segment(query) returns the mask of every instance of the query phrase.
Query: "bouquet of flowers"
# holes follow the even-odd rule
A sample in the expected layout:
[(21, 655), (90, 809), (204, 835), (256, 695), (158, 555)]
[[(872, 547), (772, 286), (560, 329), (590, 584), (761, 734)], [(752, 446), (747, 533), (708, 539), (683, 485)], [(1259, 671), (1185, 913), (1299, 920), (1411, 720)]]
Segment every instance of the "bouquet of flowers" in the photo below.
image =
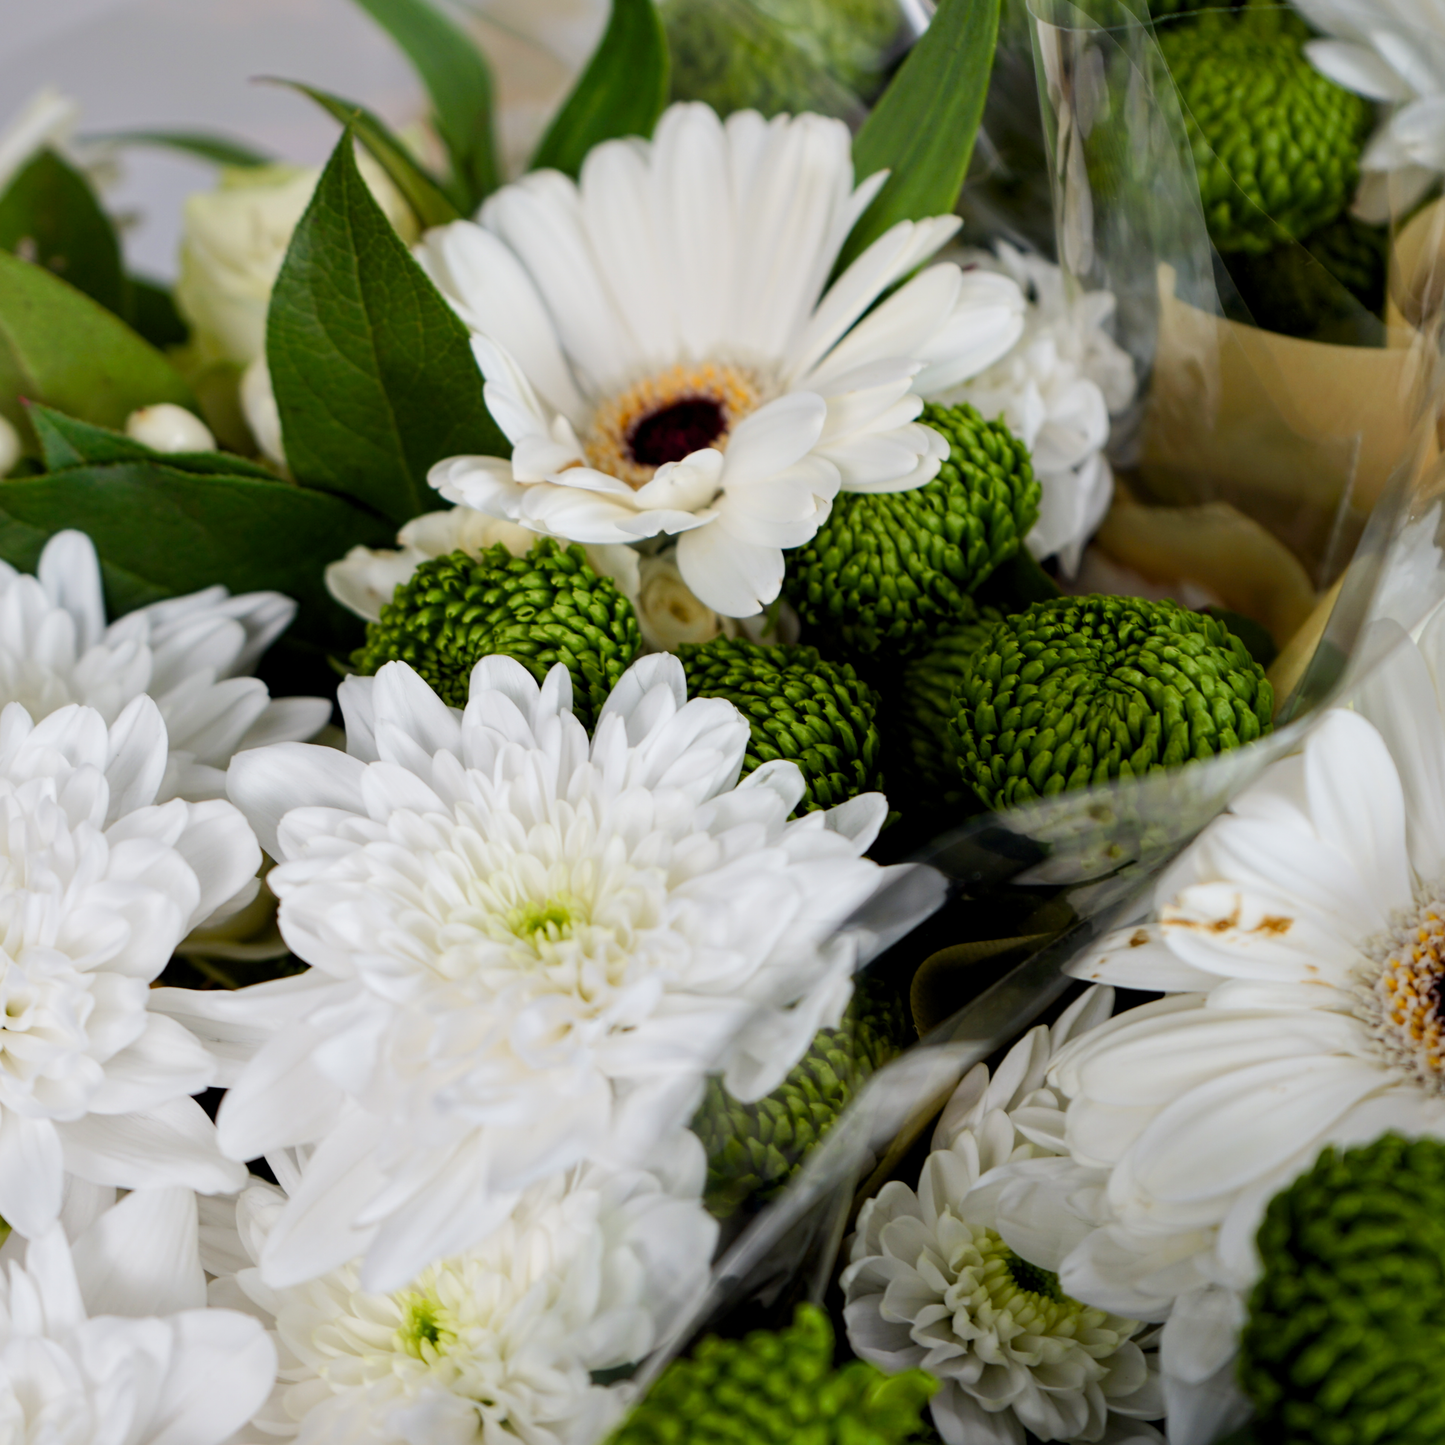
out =
[[(0, 801), (6, 819), (0, 1080), (0, 1423), (36, 1444), (721, 1445), (725, 1442), (1368, 1441), (1437, 1439), (1445, 1412), (1425, 1358), (1444, 1266), (1440, 856), (1445, 847), (1445, 573), (1439, 548), (1437, 213), (1418, 115), (1425, 76), (1358, 16), (1245, 5), (1186, 15), (989, 0), (622, 0), (583, 8), (538, 0), (509, 19), (600, 33), (542, 127), (497, 112), (482, 20), (440, 0), (356, 0), (410, 59), (429, 113), (399, 130), (353, 99), (288, 80), (339, 126), (326, 166), (308, 170), (206, 129), (84, 134), (75, 102), (44, 90), (0, 137)], [(217, 186), (189, 198), (174, 283), (134, 275), (106, 198), (108, 175), (134, 145), (175, 147), (219, 166)]]

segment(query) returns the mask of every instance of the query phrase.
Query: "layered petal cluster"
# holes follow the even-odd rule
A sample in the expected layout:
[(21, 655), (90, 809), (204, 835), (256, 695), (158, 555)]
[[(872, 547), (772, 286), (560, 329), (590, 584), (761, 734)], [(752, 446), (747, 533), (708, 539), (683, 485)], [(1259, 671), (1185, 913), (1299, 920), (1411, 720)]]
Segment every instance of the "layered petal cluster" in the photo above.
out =
[(1026, 1430), (1042, 1441), (1163, 1442), (1149, 1421), (1164, 1415), (1155, 1361), (1140, 1348), (1141, 1324), (1080, 1303), (1063, 1292), (1053, 1271), (1060, 1237), (1078, 1233), (1065, 1201), (1077, 1181), (1063, 1151), (1063, 1101), (1044, 1084), (1051, 1059), (1066, 1041), (1095, 1028), (1113, 1007), (1112, 989), (1086, 992), (1053, 1026), (1032, 1029), (1007, 1055), (992, 1079), (982, 1063), (967, 1075), (943, 1112), (916, 1192), (895, 1179), (863, 1207), (842, 1281), (849, 1341), (858, 1354), (892, 1373), (917, 1367), (943, 1381), (931, 1404), (935, 1426), (948, 1445), (1024, 1445)]
[(1445, 170), (1445, 10), (1434, 0), (1296, 0), (1297, 7), (1324, 38), (1309, 41), (1304, 50), (1317, 69), (1336, 84), (1390, 108), (1367, 146), (1360, 160), (1362, 179), (1355, 209), (1364, 219), (1381, 224), (1410, 211)]
[(1040, 256), (1023, 253), (999, 241), (995, 254), (971, 250), (960, 258), (967, 264), (1007, 275), (1017, 282), (1029, 301), (1022, 335), (1005, 357), (943, 398), (949, 403), (970, 402), (986, 418), (1001, 418), (1028, 445), (1041, 487), (1039, 518), (1025, 542), (1036, 558), (1058, 557), (1065, 575), (1074, 576), (1085, 545), (1104, 518), (1113, 496), (1113, 474), (1105, 453), (1113, 419), (1128, 409), (1137, 393), (1137, 379), (1132, 358), (1111, 337), (1109, 326), (1115, 310), (1114, 294), (1104, 291), (1072, 293), (1061, 268)]
[(1064, 1137), (1077, 1164), (1106, 1172), (1097, 1219), (1060, 1267), (1064, 1287), (1085, 1300), (1167, 1324), (1162, 1347), (1173, 1440), (1206, 1442), (1231, 1406), (1234, 1347), (1245, 1298), (1257, 1275), (1256, 1234), (1270, 1198), (1312, 1164), (1324, 1146), (1369, 1143), (1387, 1130), (1445, 1138), (1445, 1023), (1438, 1008), (1445, 976), (1445, 620), (1438, 611), (1415, 644), (1404, 639), (1350, 709), (1329, 711), (1299, 753), (1277, 763), (1206, 831), (1159, 885), (1154, 920), (1111, 936), (1075, 966), (1082, 977), (1166, 993), (1164, 999), (1125, 1012), (1063, 1052), (1049, 1077), (1069, 1098)]
[(158, 703), (169, 739), (170, 757), (157, 797), (197, 800), (224, 797), (224, 771), (236, 751), (272, 742), (312, 737), (329, 721), (330, 704), (319, 698), (270, 699), (266, 685), (251, 675), (264, 653), (295, 617), (296, 604), (278, 593), (262, 592), (233, 596), (221, 585), (135, 610), (107, 627), (100, 569), (94, 546), (84, 534), (67, 530), (52, 537), (41, 554), (36, 577), (22, 574), (0, 561), (0, 705), (20, 702), (36, 722), (68, 704), (82, 703), (113, 724), (130, 701), (147, 693)]
[(245, 1173), (219, 1155), (212, 1124), (191, 1095), (211, 1085), (217, 1070), (205, 1047), (173, 1020), (151, 1011), (152, 984), (192, 926), (251, 897), (261, 851), (237, 809), (225, 801), (152, 803), (167, 769), (166, 732), (155, 702), (144, 695), (127, 704), (109, 729), (100, 712), (74, 704), (35, 723), (17, 702), (0, 711), (0, 1123), (0, 1216), (22, 1234), (36, 1238), (59, 1215), (66, 1172), (100, 1185), (134, 1188), (176, 1184), (210, 1192), (235, 1188)]
[(610, 141), (591, 151), (578, 183), (550, 170), (533, 173), (489, 199), (477, 224), (462, 221), (428, 233), (416, 254), (471, 331), (491, 413), (513, 444), (512, 459), (464, 457), (438, 463), (431, 481), (449, 499), (566, 540), (620, 543), (676, 534), (680, 574), (702, 603), (727, 616), (752, 616), (779, 595), (784, 551), (812, 538), (838, 490), (906, 490), (931, 480), (948, 452), (940, 437), (917, 421), (924, 399), (984, 369), (1012, 347), (1023, 326), (1024, 298), (1010, 278), (941, 264), (924, 269), (876, 308), (878, 298), (925, 262), (958, 228), (954, 216), (898, 224), (827, 285), (849, 232), (886, 179), (883, 172), (854, 187), (850, 135), (843, 123), (812, 115), (769, 120), (743, 111), (722, 122), (705, 105), (679, 104), (665, 112), (651, 141)]
[(342, 684), (349, 753), (291, 744), (241, 754), (230, 771), (230, 790), (279, 864), (272, 874), (282, 934), (311, 972), (227, 995), (170, 993), (164, 1005), (210, 1035), (227, 1058), (244, 1061), (218, 1117), (225, 1150), (239, 1160), (293, 1145), (317, 1146), (262, 1252), (263, 1274), (274, 1287), (302, 1281), (365, 1252), (365, 1287), (397, 1288), (437, 1256), (459, 1253), (485, 1237), (530, 1185), (583, 1160), (636, 1164), (696, 1109), (707, 1073), (722, 1070), (735, 1097), (752, 1100), (775, 1088), (821, 1027), (836, 1025), (851, 993), (858, 939), (832, 933), (885, 875), (862, 856), (886, 815), (877, 793), (789, 822), (805, 786), (795, 764), (771, 763), (737, 783), (750, 729), (724, 699), (686, 699), (681, 663), (659, 654), (635, 663), (605, 703), (592, 739), (572, 714), (566, 667), (554, 667), (541, 688), (515, 660), (489, 656), (476, 666), (465, 713), (448, 708), (405, 663)]
[(136, 1191), (108, 1209), (97, 1192), (71, 1212), (76, 1229), (73, 1246), (59, 1221), (18, 1250), (8, 1245), (0, 1278), (0, 1434), (6, 1441), (72, 1445), (221, 1445), (265, 1402), (275, 1377), (276, 1354), (260, 1322), (241, 1313), (205, 1307), (206, 1286), (198, 1255), (196, 1200), (188, 1190)]
[(216, 1275), (210, 1299), (258, 1314), (272, 1331), (281, 1363), (278, 1384), (253, 1426), (253, 1438), (397, 1445), (522, 1440), (531, 1445), (592, 1445), (605, 1438), (637, 1393), (627, 1378), (599, 1384), (597, 1376), (641, 1363), (705, 1289), (718, 1228), (699, 1200), (706, 1165), (698, 1139), (684, 1130), (667, 1143), (665, 1173), (582, 1164), (527, 1189), (509, 1215), (483, 1243), (429, 1266), (401, 1290), (373, 1294), (362, 1287), (358, 1261), (304, 1284), (273, 1290), (256, 1266), (287, 1203), (283, 1190), (257, 1183), (235, 1203), (228, 1250), (219, 1229), (208, 1230)]

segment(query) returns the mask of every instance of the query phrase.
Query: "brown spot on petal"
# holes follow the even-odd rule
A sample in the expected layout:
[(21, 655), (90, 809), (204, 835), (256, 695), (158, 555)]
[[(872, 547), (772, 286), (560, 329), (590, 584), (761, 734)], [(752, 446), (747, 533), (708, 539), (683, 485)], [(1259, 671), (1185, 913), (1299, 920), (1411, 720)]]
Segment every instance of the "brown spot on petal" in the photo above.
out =
[(1150, 940), (1147, 930), (1140, 928), (1130, 937), (1129, 946), (1135, 948), (1146, 945)]
[(1265, 916), (1253, 931), (1257, 933), (1265, 933), (1276, 936), (1280, 936), (1288, 932), (1294, 922), (1291, 918), (1280, 916)]

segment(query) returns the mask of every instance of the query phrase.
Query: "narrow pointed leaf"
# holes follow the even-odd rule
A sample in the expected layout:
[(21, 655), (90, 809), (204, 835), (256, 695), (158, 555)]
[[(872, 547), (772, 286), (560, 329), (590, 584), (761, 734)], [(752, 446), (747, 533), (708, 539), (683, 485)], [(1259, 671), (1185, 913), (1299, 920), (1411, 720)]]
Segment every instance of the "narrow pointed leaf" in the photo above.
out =
[(596, 52), (550, 126), (531, 161), (531, 169), (553, 168), (576, 178), (589, 151), (601, 141), (631, 135), (649, 137), (668, 100), (670, 62), (665, 33), (653, 0), (613, 0), (610, 21)]
[(851, 234), (837, 263), (840, 271), (897, 222), (951, 213), (961, 192), (983, 111), (996, 47), (1000, 0), (940, 0), (931, 24), (913, 48), (853, 141), (854, 172), (860, 180), (886, 168), (890, 178)]
[(242, 168), (256, 168), (274, 163), (276, 158), (244, 142), (223, 135), (201, 132), (154, 130), (130, 130), (89, 135), (83, 138), (86, 143), (149, 147), (176, 150), (219, 165)]
[(0, 247), (46, 268), (117, 315), (127, 313), (129, 297), (117, 233), (85, 177), (46, 147), (22, 168), (0, 198)]
[(399, 524), (439, 503), (426, 475), (436, 461), (459, 454), (509, 455), (510, 448), (488, 413), (467, 330), (410, 255), (369, 192), (356, 166), (349, 131), (336, 149), (295, 232), (272, 296), (268, 322), (267, 353), (290, 469), (301, 483), (350, 496)]
[[(42, 460), (48, 472), (56, 473), (78, 467), (127, 461), (156, 461), (161, 455), (125, 434), (78, 420), (50, 408), (37, 404), (30, 406), (28, 414), (40, 445)], [(199, 475), (228, 475), (275, 482), (277, 477), (263, 467), (236, 455), (218, 452), (164, 453), (164, 463), (167, 467)]]
[(197, 409), (194, 396), (167, 359), (105, 308), (43, 268), (0, 251), (0, 413), (28, 432), (21, 398), (45, 403), (81, 420), (119, 429), (134, 409), (162, 401)]
[(501, 183), (492, 128), (492, 78), (487, 62), (473, 40), (427, 0), (355, 0), (374, 20), (385, 28), (410, 59), (428, 91), (434, 110), (434, 125), (450, 156), (454, 173), (454, 200), (468, 215)]
[(420, 166), (384, 122), (360, 105), (302, 83), (282, 80), (275, 82), (302, 93), (313, 100), (353, 133), (383, 169), (411, 208), (423, 230), (460, 219), (462, 213), (432, 176)]

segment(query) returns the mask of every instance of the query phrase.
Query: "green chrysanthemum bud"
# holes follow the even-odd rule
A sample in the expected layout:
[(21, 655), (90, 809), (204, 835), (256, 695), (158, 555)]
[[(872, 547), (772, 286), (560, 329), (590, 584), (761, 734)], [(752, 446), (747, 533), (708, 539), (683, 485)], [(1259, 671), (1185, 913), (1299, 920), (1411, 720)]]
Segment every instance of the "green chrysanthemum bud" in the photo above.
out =
[(1256, 1438), (1289, 1445), (1431, 1445), (1445, 1439), (1445, 1375), (1439, 1366), (1445, 1350), (1445, 1142), (1388, 1135), (1368, 1146), (1342, 1152), (1328, 1148), (1311, 1169), (1271, 1201), (1257, 1239), (1263, 1271), (1251, 1297), (1249, 1319), (1242, 1334), (1239, 1376), (1257, 1411)]
[(744, 1201), (766, 1202), (782, 1191), (804, 1160), (870, 1076), (900, 1052), (906, 1024), (901, 1004), (895, 999), (876, 1001), (859, 991), (840, 1028), (820, 1031), (808, 1052), (774, 1092), (751, 1104), (741, 1104), (729, 1095), (718, 1078), (709, 1078), (705, 1098), (690, 1126), (702, 1140), (708, 1156), (707, 1208), (718, 1218), (729, 1218)]
[(409, 581), (399, 587), (377, 623), (368, 624), (366, 644), (351, 659), (359, 672), (372, 675), (390, 660), (407, 661), (449, 705), (466, 706), (471, 670), (484, 655), (505, 654), (522, 663), (540, 682), (552, 666), (562, 661), (572, 675), (575, 714), (589, 728), (614, 685), (641, 650), (641, 634), (633, 607), (609, 579), (598, 576), (587, 563), (581, 547), (560, 548), (551, 539), (541, 539), (524, 558), (513, 557), (501, 543), (474, 558), (462, 551), (423, 562)]
[(845, 116), (875, 94), (901, 23), (898, 0), (665, 0), (660, 8), (672, 58), (672, 86), (674, 99), (706, 101), (723, 116), (742, 109), (756, 109), (765, 115), (813, 111)]
[(971, 616), (970, 594), (1001, 563), (1013, 555), (1037, 519), (1040, 491), (1026, 447), (1002, 422), (985, 422), (972, 406), (942, 407), (929, 405), (920, 419), (945, 437), (951, 451), (937, 478), (923, 487), (896, 493), (842, 493), (835, 499), (829, 519), (807, 545), (789, 554), (785, 590), (808, 630), (835, 641), (839, 651), (850, 655), (871, 654), (887, 644), (915, 646), (941, 625)]
[(1114, 596), (1089, 596), (1038, 603), (998, 624), (969, 663), (961, 681), (951, 730), (962, 774), (992, 808), (1001, 809), (1074, 788), (1174, 767), (1249, 743), (1272, 729), (1273, 693), (1262, 669), (1220, 621), (1169, 603)]
[(934, 637), (927, 650), (907, 663), (903, 670), (900, 715), (917, 780), (945, 803), (958, 788), (960, 772), (949, 729), (955, 695), (972, 658), (1003, 614), (993, 607), (981, 608), (974, 618)]
[(1182, 97), (1209, 232), (1220, 252), (1269, 250), (1287, 238), (1300, 238), (1337, 217), (1348, 203), (1357, 182), (1359, 155), (1370, 124), (1370, 103), (1321, 76), (1303, 54), (1304, 26), (1294, 21), (1210, 12), (1196, 22), (1160, 29), (1159, 46)]
[(825, 1312), (813, 1305), (799, 1305), (792, 1326), (780, 1331), (755, 1331), (738, 1341), (709, 1336), (698, 1344), (690, 1358), (673, 1361), (611, 1438), (610, 1445), (898, 1445), (922, 1430), (921, 1411), (939, 1384), (933, 1377), (916, 1368), (888, 1377), (872, 1364), (855, 1360), (835, 1370), (833, 1329)]
[(743, 765), (743, 777), (768, 760), (785, 759), (795, 762), (805, 776), (806, 788), (798, 813), (829, 808), (867, 791), (882, 791), (883, 781), (878, 768), (880, 743), (876, 720), (879, 697), (848, 665), (821, 660), (815, 648), (800, 646), (765, 646), (721, 638), (705, 644), (685, 644), (678, 649), (687, 679), (688, 696), (725, 698), (739, 708), (749, 722), (751, 738)]

